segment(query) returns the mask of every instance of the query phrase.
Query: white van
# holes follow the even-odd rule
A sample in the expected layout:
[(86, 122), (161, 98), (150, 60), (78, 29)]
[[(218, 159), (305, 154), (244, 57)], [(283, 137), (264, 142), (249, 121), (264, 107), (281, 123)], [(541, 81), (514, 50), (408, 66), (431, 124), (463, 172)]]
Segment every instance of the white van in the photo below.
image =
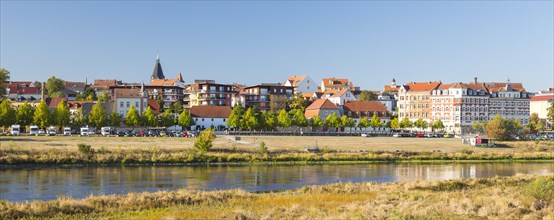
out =
[(103, 136), (107, 136), (112, 134), (113, 128), (111, 127), (102, 127), (101, 130), (101, 135)]
[(71, 136), (71, 128), (69, 127), (65, 127), (63, 131), (63, 135), (66, 136)]
[(47, 133), (48, 136), (55, 136), (56, 134), (56, 128), (53, 126), (52, 126), (48, 128)]
[(89, 128), (87, 127), (81, 127), (80, 130), (80, 136), (88, 136), (89, 134)]
[(11, 126), (11, 130), (10, 134), (14, 136), (19, 136), (20, 132), (20, 125), (13, 125)]
[(38, 135), (39, 128), (37, 128), (39, 127), (35, 125), (31, 125), (30, 128), (29, 134), (32, 135)]

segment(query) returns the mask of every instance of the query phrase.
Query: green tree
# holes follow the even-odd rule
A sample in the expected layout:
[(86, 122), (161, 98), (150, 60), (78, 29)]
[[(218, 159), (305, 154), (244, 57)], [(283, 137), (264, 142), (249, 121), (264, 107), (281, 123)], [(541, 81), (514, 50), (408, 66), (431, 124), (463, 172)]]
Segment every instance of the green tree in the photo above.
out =
[(195, 123), (189, 111), (185, 109), (186, 110), (183, 110), (179, 116), (178, 120), (178, 124), (184, 127), (188, 127), (187, 128), (195, 124)]
[(0, 97), (5, 96), (6, 94), (6, 89), (7, 85), (6, 85), (10, 78), (10, 73), (7, 69), (1, 68), (0, 69)]
[(183, 109), (183, 104), (182, 104), (179, 102), (174, 102), (171, 106), (174, 112), (175, 113), (179, 114), (183, 111), (184, 107)]
[(307, 100), (303, 98), (301, 93), (296, 93), (292, 95), (289, 102), (289, 108), (291, 109), (300, 110), (303, 112), (309, 104), (308, 100)]
[(396, 129), (400, 128), (400, 124), (397, 117), (393, 118), (390, 122), (392, 122), (389, 124), (391, 124), (390, 126), (392, 129)]
[(355, 123), (352, 118), (349, 117), (345, 115), (343, 115), (340, 120), (340, 126), (344, 128), (347, 127), (354, 127), (355, 125)]
[(261, 116), (264, 128), (270, 130), (274, 129), (277, 125), (278, 119), (277, 120), (277, 116), (274, 112), (265, 110), (262, 112), (262, 116)]
[(438, 119), (440, 120), (433, 122), (432, 127), (432, 128), (437, 130), (441, 130), (445, 128), (444, 123), (443, 124), (442, 120)]
[(362, 128), (366, 128), (370, 126), (370, 122), (368, 118), (367, 117), (363, 117), (358, 123), (358, 127)]
[(8, 99), (4, 99), (0, 104), (0, 127), (1, 125), (3, 129), (5, 132), (5, 127), (8, 127), (12, 125), (16, 122), (16, 113), (11, 103)]
[(209, 151), (212, 147), (213, 140), (215, 140), (216, 136), (214, 130), (211, 128), (203, 130), (197, 139), (194, 144), (194, 146), (197, 150), (201, 152), (205, 152)]
[(54, 76), (52, 76), (46, 81), (46, 85), (45, 86), (49, 97), (52, 97), (53, 94), (57, 92), (61, 92), (61, 90), (64, 86), (64, 81)]
[(304, 110), (297, 110), (294, 115), (293, 118), (293, 124), (297, 126), (306, 126), (308, 123), (303, 111)]
[(65, 98), (65, 94), (61, 91), (57, 91), (55, 92), (50, 95), (49, 96), (49, 97), (54, 98)]
[(98, 101), (103, 102), (107, 102), (111, 100), (111, 98), (108, 91), (102, 91), (98, 96)]
[(485, 124), (483, 122), (477, 121), (473, 121), (472, 124), (472, 128), (475, 133), (480, 133), (485, 131)]
[(130, 107), (130, 108), (127, 113), (125, 119), (125, 124), (129, 125), (127, 126), (135, 127), (139, 125), (140, 123), (140, 116), (138, 112), (132, 104)]
[(80, 127), (84, 125), (86, 120), (82, 111), (82, 108), (79, 108), (71, 114), (70, 123), (71, 124), (75, 126), (76, 126)]
[(234, 106), (230, 115), (226, 123), (228, 125), (226, 126), (233, 127), (239, 129), (241, 128), (241, 123), (244, 112), (244, 108), (239, 104), (238, 104)]
[(411, 121), (407, 118), (403, 118), (400, 122), (399, 124), (401, 129), (411, 128), (412, 126), (412, 125)]
[(552, 127), (551, 126), (551, 130), (553, 126), (554, 128), (554, 102), (552, 102), (550, 106), (550, 107), (547, 108), (547, 120), (550, 124)]
[(53, 114), (54, 122), (58, 127), (62, 128), (70, 124), (70, 111), (65, 100), (61, 100), (63, 101), (59, 102)]
[(339, 128), (341, 125), (341, 120), (337, 114), (335, 113), (337, 112), (333, 112), (333, 114), (328, 115), (325, 120), (326, 126), (331, 127)]
[(16, 123), (20, 125), (25, 126), (29, 125), (33, 123), (34, 110), (32, 106), (27, 102), (26, 102), (18, 108), (16, 112)]
[(34, 124), (36, 124), (38, 126), (43, 128), (48, 126), (50, 125), (51, 115), (51, 114), (45, 101), (43, 99), (36, 108), (35, 113), (33, 118)]
[(143, 115), (144, 119), (144, 124), (147, 126), (152, 127), (156, 127), (158, 123), (157, 117), (156, 116), (153, 110), (152, 110), (149, 105)]
[(324, 124), (323, 120), (321, 119), (319, 115), (317, 115), (313, 116), (310, 120), (310, 125), (313, 127), (318, 128), (323, 126)]
[(515, 129), (519, 131), (521, 131), (523, 128), (523, 126), (519, 118), (515, 118), (513, 122), (514, 128)]
[(256, 129), (258, 128), (260, 124), (259, 122), (257, 109), (254, 105), (254, 107), (248, 108), (246, 112), (244, 114), (243, 118), (246, 128), (251, 131)]
[(358, 100), (363, 101), (369, 101), (374, 100), (376, 99), (376, 95), (371, 91), (367, 90), (363, 90), (360, 94), (359, 93)]
[(424, 124), (424, 120), (422, 118), (418, 118), (418, 120), (416, 120), (414, 124), (416, 128), (422, 129)]
[[(88, 116), (88, 124), (94, 127), (100, 127), (104, 126), (108, 124), (108, 116), (106, 111), (100, 102), (96, 102), (93, 106)], [(133, 109), (135, 107), (131, 106), (132, 110)]]
[(507, 119), (501, 117), (500, 115), (496, 115), (493, 120), (491, 120), (487, 123), (486, 128), (486, 132), (488, 136), (496, 139), (502, 141), (509, 140), (513, 139), (513, 138), (517, 132), (514, 125), (514, 121)]
[(369, 124), (370, 124), (371, 127), (375, 129), (375, 128), (379, 128), (383, 126), (383, 124), (380, 119), (377, 115), (378, 114), (373, 114), (372, 118)]
[(87, 88), (77, 95), (76, 98), (77, 101), (96, 101), (97, 99), (97, 95), (95, 91), (91, 88)]
[(278, 121), (278, 125), (282, 127), (290, 127), (292, 123), (291, 119), (290, 119), (289, 115), (285, 109), (282, 109), (279, 113), (277, 117)]
[(163, 114), (162, 113), (160, 117), (161, 125), (161, 126), (165, 127), (169, 127), (174, 125), (175, 123), (175, 119), (173, 115), (174, 114), (170, 112), (172, 111), (166, 110), (165, 110)]
[(121, 123), (121, 117), (117, 112), (113, 111), (112, 111), (110, 115), (110, 126), (115, 127), (119, 127)]

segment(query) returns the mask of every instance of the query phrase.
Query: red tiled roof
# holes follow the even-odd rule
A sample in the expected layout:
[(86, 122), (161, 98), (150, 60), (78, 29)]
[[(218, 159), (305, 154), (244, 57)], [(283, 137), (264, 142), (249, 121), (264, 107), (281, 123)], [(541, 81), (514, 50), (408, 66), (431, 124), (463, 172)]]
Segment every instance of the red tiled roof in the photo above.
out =
[(156, 114), (160, 112), (160, 107), (158, 103), (157, 103), (155, 99), (148, 99), (147, 102), (147, 104)]
[(86, 85), (86, 83), (84, 82), (74, 82), (64, 81), (64, 87), (85, 87)]
[(57, 106), (62, 100), (66, 100), (66, 98), (49, 98), (46, 100), (48, 107), (57, 107)]
[[(498, 82), (486, 82), (485, 85), (491, 93), (492, 92), (505, 91), (506, 83)], [(523, 86), (522, 83), (510, 83), (510, 87), (515, 91), (524, 92), (526, 91)]]
[(330, 101), (326, 99), (319, 99), (317, 100), (316, 100), (310, 105), (306, 108), (306, 110), (319, 109), (334, 109), (338, 110), (338, 107)]
[(306, 76), (292, 76), (294, 77), (290, 77), (286, 80), (292, 85), (297, 85), (298, 83), (299, 82), (306, 78)]
[(151, 79), (150, 85), (161, 86), (172, 86), (176, 83), (176, 79), (153, 79), (152, 81)]
[(351, 87), (353, 86), (352, 83), (350, 83), (348, 79), (340, 78), (336, 78), (332, 77), (334, 78), (323, 78), (322, 80), (324, 87), (335, 86), (344, 86), (347, 84)]
[(114, 80), (108, 80), (96, 79), (95, 81), (94, 79), (94, 84), (92, 85), (105, 85), (109, 86), (113, 85), (117, 85), (117, 80), (113, 79)]
[(390, 91), (388, 90), (393, 91), (398, 91), (400, 87), (401, 86), (396, 86), (394, 87), (390, 85), (385, 85), (384, 87), (384, 91)]
[(534, 96), (530, 98), (530, 101), (547, 101), (553, 99), (554, 99), (554, 94), (550, 95), (540, 95)]
[(9, 85), (8, 87), (9, 91), (10, 89), (9, 94), (38, 94), (38, 87), (24, 87), (16, 85)]
[(487, 88), (481, 83), (476, 84), (470, 83), (450, 83), (448, 84), (443, 84), (439, 85), (437, 89), (439, 90), (443, 90), (451, 88), (462, 88), (471, 89), (477, 91), (481, 90), (486, 91), (487, 91)]
[[(377, 101), (349, 101), (343, 104), (345, 113), (348, 112), (352, 112), (352, 113), (351, 117), (355, 118), (359, 117), (357, 113), (360, 113), (360, 117), (364, 117), (364, 116), (368, 117), (373, 115), (374, 112), (378, 112), (380, 117), (386, 117), (383, 113), (387, 112), (386, 108), (381, 102)], [(371, 114), (370, 115), (366, 114), (369, 112)]]
[(117, 88), (114, 90), (115, 96), (115, 98), (141, 98), (140, 89), (129, 89), (121, 88)]
[(228, 106), (192, 106), (190, 109), (190, 113), (193, 117), (208, 118), (227, 118), (230, 116), (232, 109)]
[(441, 83), (442, 82), (411, 82), (405, 85), (404, 85), (407, 89), (407, 91), (418, 92), (431, 91), (437, 88)]

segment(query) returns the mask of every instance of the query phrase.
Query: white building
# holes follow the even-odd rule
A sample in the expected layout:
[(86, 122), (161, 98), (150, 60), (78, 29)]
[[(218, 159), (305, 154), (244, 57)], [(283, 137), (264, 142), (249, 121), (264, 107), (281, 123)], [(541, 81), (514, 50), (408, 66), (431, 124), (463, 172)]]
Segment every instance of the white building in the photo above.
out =
[(285, 81), (284, 86), (290, 86), (294, 87), (294, 91), (297, 93), (314, 93), (318, 91), (318, 85), (308, 76), (292, 76), (294, 77), (290, 77)]
[(190, 113), (195, 123), (192, 127), (193, 130), (201, 130), (209, 128), (213, 128), (217, 130), (222, 130), (228, 128), (226, 124), (227, 120), (231, 113), (232, 109), (228, 106), (192, 106), (190, 109)]
[(345, 89), (337, 90), (327, 90), (321, 97), (321, 99), (327, 99), (336, 105), (342, 105), (347, 102), (350, 101), (355, 101), (357, 100), (354, 94), (347, 88), (343, 88)]
[(528, 94), (523, 87), (521, 83), (511, 83), (509, 79), (506, 83), (485, 83), (485, 85), (488, 89), (491, 95), (489, 101), (489, 119), (492, 119), (498, 114), (505, 118), (513, 120), (518, 117), (524, 126), (528, 124), (530, 116), (530, 98)]
[[(530, 102), (530, 114), (537, 113), (539, 118), (543, 121), (543, 122), (548, 122), (547, 117), (548, 111), (547, 109), (551, 106), (554, 101), (554, 93), (550, 94), (539, 94), (533, 97), (531, 97)], [(551, 124), (545, 123), (547, 128), (551, 128), (552, 126)]]
[(115, 104), (115, 111), (123, 117), (125, 117), (131, 106), (134, 106), (137, 111), (138, 111), (140, 115), (147, 109), (148, 103), (148, 99), (144, 93), (139, 89), (116, 88), (113, 95)]

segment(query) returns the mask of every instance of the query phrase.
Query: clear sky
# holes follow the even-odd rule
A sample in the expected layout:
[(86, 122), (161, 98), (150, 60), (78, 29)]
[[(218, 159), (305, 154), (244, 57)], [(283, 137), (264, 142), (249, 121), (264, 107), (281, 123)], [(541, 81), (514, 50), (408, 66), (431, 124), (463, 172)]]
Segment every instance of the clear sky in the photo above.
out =
[(470, 82), (475, 75), (482, 81), (505, 81), (508, 77), (514, 82), (522, 82), (531, 92), (554, 86), (554, 6), (552, 1), (519, 2), (515, 1), (443, 1), (398, 1), (390, 2), (372, 1), (360, 2), (308, 1), (296, 2), (282, 1), (260, 2), (243, 1), (229, 2), (223, 1), (201, 2), (169, 1), (160, 2), (148, 1), (52, 1), (48, 2), (30, 1), (19, 2), (2, 0), (0, 4), (0, 66), (9, 70), (13, 80), (44, 80), (53, 75), (69, 81), (117, 78), (126, 82), (148, 82), (154, 66), (156, 54), (159, 50), (162, 66), (166, 77), (173, 78), (181, 71), (186, 82), (196, 79), (213, 79), (225, 83), (239, 82), (250, 85), (265, 82), (282, 82), (290, 75), (308, 75), (319, 83), (322, 77), (347, 77), (364, 89), (380, 89), (394, 78), (400, 83), (415, 81)]

